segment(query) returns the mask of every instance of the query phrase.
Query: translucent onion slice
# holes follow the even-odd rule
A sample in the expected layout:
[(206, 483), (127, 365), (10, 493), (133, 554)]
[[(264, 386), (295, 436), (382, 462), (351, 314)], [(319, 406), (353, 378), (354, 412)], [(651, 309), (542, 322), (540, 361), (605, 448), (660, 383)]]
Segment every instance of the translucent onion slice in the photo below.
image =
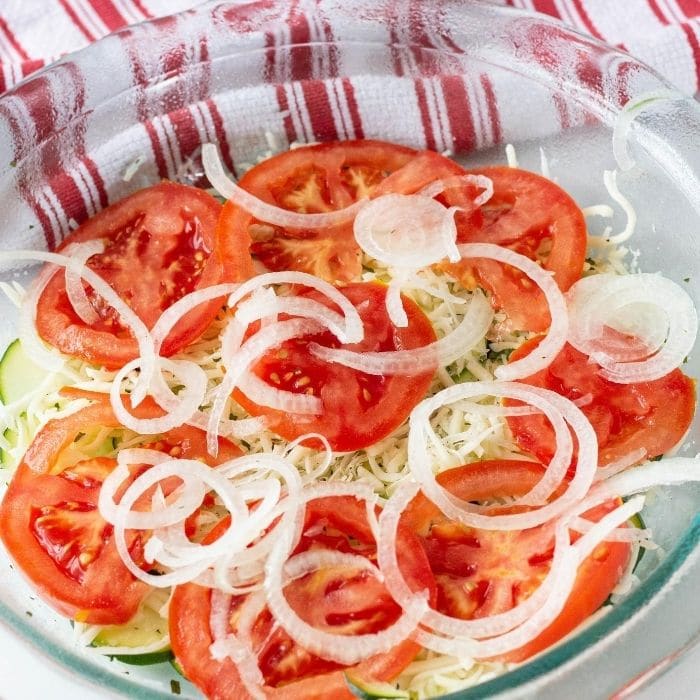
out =
[(209, 650), (213, 659), (219, 661), (230, 658), (236, 666), (239, 676), (250, 696), (256, 700), (264, 700), (266, 696), (263, 689), (264, 683), (264, 678), (257, 664), (257, 659), (250, 643), (229, 631), (230, 606), (231, 596), (214, 590), (211, 594), (210, 629), (214, 640)]
[[(379, 632), (348, 636), (317, 629), (305, 622), (291, 606), (284, 595), (284, 574), (285, 562), (295, 545), (293, 538), (289, 536), (279, 539), (266, 562), (264, 587), (268, 605), (276, 620), (295, 641), (314, 655), (346, 665), (353, 665), (376, 654), (385, 652), (409, 637), (416, 628), (421, 617), (428, 605), (424, 596), (417, 596), (415, 603), (403, 609), (401, 616), (392, 624)], [(311, 501), (310, 494), (317, 489), (303, 494), (305, 502)]]
[[(218, 452), (218, 425), (222, 418), (228, 398), (244, 373), (260, 358), (269, 350), (280, 345), (284, 342), (293, 338), (309, 335), (322, 331), (323, 327), (315, 321), (304, 319), (292, 319), (285, 321), (279, 322), (261, 329), (243, 344), (235, 355), (235, 367), (231, 366), (230, 361), (224, 360), (227, 370), (222, 381), (217, 390), (211, 410), (207, 431), (207, 446), (210, 453), (215, 456)], [(236, 323), (235, 317), (229, 324)]]
[(466, 184), (471, 184), (483, 190), (473, 201), (474, 206), (480, 207), (491, 199), (494, 193), (493, 182), (488, 176), (472, 174), (467, 174), (463, 175), (458, 175), (447, 178), (441, 180), (437, 180), (420, 190), (417, 194), (427, 197), (433, 198), (449, 189), (460, 187)]
[[(598, 448), (596, 435), (588, 419), (571, 401), (551, 391), (522, 384), (495, 381), (464, 383), (447, 388), (418, 404), (410, 415), (408, 443), (408, 467), (427, 497), (449, 517), (472, 527), (497, 530), (525, 529), (540, 525), (565, 512), (567, 508), (585, 496), (593, 482), (597, 466)], [(557, 445), (555, 453), (542, 478), (529, 493), (515, 500), (513, 504), (536, 505), (543, 502), (550, 496), (561, 482), (570, 463), (572, 445), (569, 427), (576, 438), (579, 450), (575, 475), (562, 495), (540, 507), (526, 512), (507, 514), (490, 514), (493, 509), (481, 507), (457, 498), (437, 483), (431, 464), (428, 436), (431, 432), (429, 418), (434, 411), (450, 403), (477, 396), (509, 397), (534, 406), (548, 417), (554, 429)]]
[(37, 365), (48, 372), (58, 372), (64, 367), (66, 360), (55, 348), (48, 347), (40, 337), (36, 325), (36, 317), (39, 300), (49, 282), (57, 272), (57, 268), (52, 265), (41, 270), (28, 288), (21, 302), (19, 313), (19, 326), (18, 333), (22, 348), (29, 358)]
[(460, 260), (455, 243), (457, 232), (454, 216), (456, 208), (447, 208), (432, 198), (420, 195), (386, 194), (377, 197), (369, 202), (358, 212), (353, 225), (355, 240), (362, 250), (371, 257), (389, 266), (405, 269), (416, 269), (425, 267), (447, 257), (454, 261)]
[[(564, 607), (573, 587), (580, 563), (603, 541), (622, 524), (642, 508), (642, 503), (637, 500), (623, 504), (603, 517), (584, 535), (579, 540), (564, 551), (564, 564), (545, 603), (521, 625), (501, 635), (477, 642), (474, 654), (475, 658), (487, 658), (507, 653), (521, 647), (534, 639), (551, 624)], [(567, 523), (567, 517), (562, 522)]]
[(647, 455), (647, 450), (643, 447), (632, 451), (603, 467), (599, 467), (596, 472), (595, 481), (600, 481), (608, 478), (632, 466), (641, 462)]
[(630, 170), (634, 167), (635, 162), (628, 152), (627, 143), (634, 121), (645, 109), (656, 102), (664, 100), (685, 100), (684, 96), (677, 91), (669, 90), (660, 90), (640, 94), (633, 100), (629, 100), (618, 114), (613, 128), (612, 147), (614, 159), (622, 172)]
[[(118, 314), (120, 322), (136, 339), (141, 357), (141, 369), (149, 376), (153, 373), (156, 355), (150, 333), (144, 323), (107, 283), (90, 268), (65, 255), (43, 251), (28, 250), (0, 251), (0, 263), (12, 263), (20, 261), (44, 262), (73, 270), (92, 287), (96, 294), (102, 297)], [(33, 309), (28, 309), (23, 319), (23, 310), (20, 311), (20, 329), (26, 331), (25, 327), (30, 319), (35, 330), (36, 310), (36, 305)], [(32, 295), (26, 295), (38, 303), (40, 293)], [(55, 367), (50, 371), (56, 371), (61, 367)], [(34, 338), (38, 337), (34, 329)], [(30, 339), (29, 344), (31, 349), (32, 344)]]
[(649, 462), (614, 475), (596, 485), (581, 503), (578, 510), (583, 512), (613, 497), (622, 496), (631, 496), (658, 486), (670, 486), (700, 481), (700, 458), (666, 458), (659, 462)]
[(116, 375), (110, 388), (110, 401), (116, 417), (122, 425), (142, 434), (155, 434), (167, 431), (185, 424), (193, 417), (204, 400), (207, 386), (207, 376), (203, 369), (193, 362), (159, 357), (156, 364), (159, 369), (165, 370), (177, 377), (183, 388), (177, 395), (173, 394), (165, 382), (160, 371), (155, 373), (150, 389), (155, 399), (166, 412), (163, 416), (155, 418), (139, 418), (130, 413), (124, 405), (121, 387), (125, 378), (138, 367), (142, 360), (140, 357), (126, 364)]
[(395, 276), (389, 284), (386, 296), (386, 308), (389, 319), (393, 325), (399, 328), (404, 328), (408, 326), (408, 317), (406, 313), (401, 295), (401, 290), (405, 280), (399, 276)]
[[(117, 513), (114, 522), (114, 538), (118, 553), (124, 564), (136, 578), (156, 587), (165, 587), (190, 581), (209, 567), (222, 555), (244, 550), (257, 535), (245, 504), (239, 493), (227, 479), (215, 470), (198, 461), (174, 459), (154, 466), (136, 478), (128, 487), (116, 507)], [(210, 544), (196, 544), (196, 549), (192, 551), (191, 562), (174, 571), (160, 575), (151, 574), (144, 571), (133, 561), (126, 542), (125, 531), (134, 505), (143, 494), (159, 482), (174, 475), (190, 486), (197, 481), (201, 482), (207, 490), (214, 490), (224, 506), (231, 514), (236, 527), (229, 527), (218, 540)], [(191, 514), (183, 510), (181, 527), (184, 538), (184, 520)], [(157, 519), (157, 513), (151, 513)]]
[[(90, 325), (98, 322), (100, 318), (90, 301), (83, 286), (81, 277), (79, 272), (67, 267), (65, 271), (65, 285), (67, 296), (75, 312), (84, 323)], [(73, 257), (81, 266), (85, 266), (89, 258), (104, 251), (104, 241), (96, 240), (72, 244), (65, 248), (64, 254)]]
[(339, 567), (358, 569), (372, 573), (379, 581), (383, 580), (383, 576), (377, 566), (364, 556), (335, 550), (321, 549), (313, 549), (293, 556), (287, 560), (283, 567), (284, 585), (318, 569)]
[[(505, 612), (473, 620), (463, 620), (445, 615), (431, 608), (422, 616), (421, 623), (442, 634), (458, 637), (478, 638), (490, 637), (507, 632), (529, 619), (546, 601), (566, 564), (564, 554), (569, 545), (568, 533), (565, 527), (561, 526), (555, 530), (555, 547), (550, 570), (534, 593), (522, 603)], [(396, 546), (397, 527), (402, 513), (418, 492), (418, 485), (405, 481), (390, 498), (379, 517), (379, 533), (378, 560), (380, 568), (385, 577), (385, 583), (390, 593), (400, 605), (411, 604), (414, 594), (409, 588), (398, 565)]]
[(475, 243), (459, 245), (460, 254), (467, 258), (488, 258), (516, 268), (525, 273), (542, 291), (548, 304), (551, 320), (550, 327), (545, 337), (535, 350), (525, 357), (496, 369), (495, 376), (499, 379), (512, 381), (529, 376), (549, 366), (554, 358), (565, 345), (568, 329), (568, 314), (564, 296), (555, 282), (551, 272), (545, 270), (527, 257), (497, 245), (484, 243)]
[[(601, 376), (616, 383), (633, 383), (653, 380), (663, 377), (681, 364), (694, 345), (698, 328), (697, 314), (692, 300), (684, 290), (673, 282), (656, 274), (641, 273), (621, 276), (606, 274), (585, 278), (573, 285), (568, 294), (570, 322), (569, 342), (580, 351), (588, 355), (601, 366)], [(635, 317), (642, 323), (652, 323), (647, 327), (635, 327), (635, 333), (651, 352), (659, 346), (659, 339), (667, 328), (665, 342), (651, 357), (630, 361), (618, 362), (615, 350), (606, 348), (605, 331), (606, 326), (624, 333), (629, 329), (625, 326), (625, 310), (631, 306), (638, 310), (640, 305), (654, 306), (662, 311), (666, 318), (659, 327), (659, 313)]]
[[(98, 508), (101, 515), (107, 522), (114, 523), (119, 516), (119, 508), (115, 501), (115, 496), (121, 486), (131, 475), (130, 467), (138, 465), (147, 465), (152, 466), (170, 461), (170, 456), (155, 450), (132, 448), (120, 450), (117, 467), (106, 477), (100, 489)], [(200, 481), (191, 480), (187, 482), (188, 488), (179, 490), (178, 498), (166, 506), (159, 509), (157, 513), (137, 511), (130, 512), (123, 523), (129, 529), (154, 529), (178, 523), (183, 520), (183, 511), (190, 514), (200, 505), (205, 494)]]
[(290, 211), (265, 202), (239, 186), (226, 174), (216, 146), (210, 143), (202, 145), (202, 160), (205, 173), (210, 183), (219, 194), (259, 220), (279, 226), (291, 228), (303, 228), (308, 229), (333, 227), (352, 220), (365, 204), (367, 200), (361, 200), (343, 209), (324, 213), (315, 213), (307, 214)]
[(366, 373), (378, 375), (407, 374), (425, 371), (435, 367), (437, 363), (445, 367), (461, 357), (482, 340), (491, 325), (494, 313), (482, 292), (475, 292), (471, 298), (468, 309), (459, 325), (450, 333), (434, 343), (416, 349), (381, 352), (359, 352), (329, 348), (313, 343), (309, 345), (309, 352), (326, 361), (339, 363)]
[(240, 390), (252, 401), (259, 405), (266, 406), (281, 411), (302, 415), (320, 415), (323, 411), (323, 404), (320, 398), (311, 395), (299, 394), (289, 391), (277, 389), (271, 386), (252, 372), (249, 371), (242, 375), (238, 383)]

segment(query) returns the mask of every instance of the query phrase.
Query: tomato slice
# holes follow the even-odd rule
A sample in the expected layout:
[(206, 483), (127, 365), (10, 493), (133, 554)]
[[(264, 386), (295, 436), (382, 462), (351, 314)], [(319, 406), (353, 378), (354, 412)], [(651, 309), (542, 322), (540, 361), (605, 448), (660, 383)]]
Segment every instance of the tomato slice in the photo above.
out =
[[(120, 428), (106, 397), (87, 393), (95, 402), (69, 416), (50, 421), (38, 433), (13, 477), (0, 507), (0, 536), (12, 558), (41, 596), (60, 613), (80, 621), (98, 624), (120, 624), (130, 620), (150, 587), (134, 578), (123, 564), (112, 538), (112, 526), (101, 517), (97, 507), (101, 484), (116, 465), (116, 459), (101, 457), (76, 461), (66, 458), (76, 437), (94, 427)], [(206, 434), (199, 429), (184, 426), (147, 441), (142, 446), (183, 458), (198, 459), (212, 465), (206, 449)], [(145, 535), (127, 532), (127, 544), (135, 561), (141, 561)], [(221, 440), (219, 462), (240, 455), (240, 450), (231, 443)], [(148, 400), (138, 408), (137, 414), (143, 418), (159, 416), (161, 410)]]
[[(544, 269), (550, 270), (561, 290), (565, 291), (581, 277), (585, 258), (587, 233), (584, 217), (574, 200), (555, 183), (539, 175), (519, 169), (506, 167), (488, 167), (470, 172), (486, 176), (493, 181), (494, 195), (487, 203), (467, 217), (458, 215), (458, 242), (463, 243), (486, 242), (506, 247), (541, 263)], [(547, 303), (541, 291), (519, 270), (488, 259), (471, 259), (452, 264), (445, 263), (441, 266), (468, 288), (482, 286), (491, 293), (494, 306), (506, 312), (513, 329), (541, 332), (549, 328), (550, 318)]]
[[(505, 612), (524, 600), (535, 591), (549, 571), (553, 554), (552, 530), (545, 525), (520, 531), (496, 531), (471, 528), (449, 519), (423, 495), (419, 494), (408, 506), (399, 522), (417, 534), (426, 553), (436, 580), (438, 591), (436, 610), (459, 619), (473, 619)], [(573, 589), (562, 612), (539, 636), (522, 647), (507, 654), (500, 660), (512, 662), (523, 661), (561, 639), (601, 606), (619, 580), (629, 560), (631, 546), (627, 543), (602, 542), (580, 566)], [(501, 460), (471, 464), (446, 471), (438, 476), (438, 482), (459, 498), (474, 501), (523, 495), (540, 479), (544, 469), (539, 463)], [(619, 504), (612, 500), (586, 513), (586, 517), (596, 521)]]
[[(554, 391), (572, 400), (587, 398), (581, 409), (593, 426), (599, 442), (599, 466), (605, 466), (641, 448), (646, 450), (646, 460), (664, 454), (681, 441), (692, 423), (695, 407), (695, 383), (678, 369), (657, 380), (628, 384), (617, 384), (600, 377), (600, 366), (567, 343), (548, 368), (519, 381)], [(553, 429), (543, 416), (534, 414), (530, 416), (507, 418), (518, 446), (546, 464), (556, 450)], [(509, 356), (511, 361), (527, 356), (539, 343), (542, 338), (533, 338)]]
[[(321, 629), (348, 636), (380, 631), (399, 618), (400, 610), (380, 581), (358, 569), (334, 567), (316, 571), (290, 583), (285, 588), (285, 594), (290, 604), (305, 621)], [(253, 623), (251, 636), (259, 667), (264, 676), (266, 697), (315, 699), (328, 698), (353, 698), (344, 679), (344, 667), (311, 654), (297, 644), (280, 628), (275, 626), (268, 610), (264, 609)], [(210, 628), (211, 591), (194, 583), (175, 587), (170, 607), (170, 634), (173, 651), (186, 676), (210, 698), (247, 697), (247, 692), (232, 660), (215, 661), (208, 650), (214, 639)], [(330, 549), (358, 554), (376, 562), (376, 545), (367, 520), (365, 504), (351, 497), (328, 497), (311, 501), (307, 507), (303, 535), (294, 553), (315, 549)], [(399, 561), (410, 585), (416, 590), (428, 590), (433, 601), (435, 592), (434, 581), (425, 556), (415, 536), (403, 526), (398, 531)], [(375, 656), (352, 668), (354, 676), (378, 680), (388, 680), (396, 677), (421, 648), (413, 641), (404, 641), (386, 653)], [(230, 624), (235, 632), (238, 614), (247, 597), (232, 598)]]
[[(253, 167), (240, 180), (239, 185), (264, 201), (292, 211), (306, 213), (323, 213), (347, 207), (359, 199), (389, 192), (411, 194), (435, 179), (464, 171), (450, 160), (433, 152), (418, 152), (403, 146), (372, 140), (333, 142), (297, 148), (274, 156)], [(359, 280), (361, 272), (361, 252), (354, 238), (352, 222), (325, 229), (290, 229), (259, 221), (228, 201), (223, 209), (219, 234), (226, 249), (230, 248), (248, 236), (252, 242), (251, 251), (269, 271), (297, 270), (311, 273), (333, 283), (345, 283)]]
[[(237, 389), (234, 398), (253, 416), (263, 415), (269, 418), (269, 428), (289, 441), (309, 432), (321, 433), (327, 438), (334, 450), (344, 451), (356, 450), (374, 443), (389, 434), (405, 420), (414, 406), (423, 398), (430, 385), (434, 370), (392, 376), (370, 375), (338, 364), (325, 362), (312, 355), (307, 348), (311, 342), (330, 347), (340, 347), (337, 338), (328, 332), (286, 342), (268, 353), (254, 366), (254, 372), (271, 386), (293, 392), (318, 396), (323, 402), (323, 413), (319, 415), (303, 415), (284, 412), (255, 404)], [(356, 307), (364, 325), (365, 337), (362, 342), (343, 347), (358, 351), (389, 351), (421, 347), (435, 341), (435, 334), (430, 322), (416, 304), (404, 297), (404, 305), (408, 318), (408, 327), (396, 328), (391, 322), (386, 311), (386, 286), (373, 283), (357, 283), (348, 285), (340, 290)], [(321, 301), (325, 299), (314, 293), (314, 297)]]
[[(67, 237), (58, 250), (64, 250), (69, 244), (104, 239), (105, 251), (88, 259), (88, 266), (100, 275), (129, 305), (150, 329), (163, 311), (188, 292), (224, 281), (239, 281), (253, 275), (252, 264), (249, 255), (222, 255), (215, 239), (215, 229), (221, 206), (215, 199), (202, 190), (170, 182), (162, 183), (140, 191), (110, 206), (87, 221)], [(37, 308), (37, 328), (42, 338), (65, 353), (114, 370), (139, 355), (135, 338), (120, 324), (117, 313), (86, 284), (84, 288), (100, 320), (88, 325), (77, 316), (66, 294), (64, 274), (54, 276), (41, 296)], [(162, 349), (163, 355), (172, 355), (196, 339), (211, 322), (221, 305), (218, 301), (199, 306), (182, 319), (166, 339)]]

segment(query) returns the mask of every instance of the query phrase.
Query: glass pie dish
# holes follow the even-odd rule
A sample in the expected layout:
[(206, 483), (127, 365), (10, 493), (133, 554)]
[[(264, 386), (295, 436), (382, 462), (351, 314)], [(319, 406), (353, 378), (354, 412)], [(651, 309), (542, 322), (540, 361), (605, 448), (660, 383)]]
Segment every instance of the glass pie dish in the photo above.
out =
[[(608, 201), (602, 175), (621, 159), (635, 165), (619, 174), (618, 185), (636, 207), (639, 227), (632, 242), (642, 270), (661, 271), (700, 300), (700, 242), (693, 232), (700, 219), (700, 110), (694, 101), (677, 94), (651, 70), (627, 56), (553, 22), (513, 10), (468, 1), (289, 3), (269, 2), (208, 4), (200, 9), (126, 29), (50, 66), (0, 99), (0, 187), (3, 248), (52, 248), (77, 224), (112, 201), (164, 177), (197, 184), (201, 175), (200, 146), (207, 142), (218, 142), (228, 167), (240, 171), (266, 153), (285, 149), (290, 143), (359, 138), (375, 138), (450, 153), (463, 164), (504, 162), (504, 144), (514, 144), (521, 166), (537, 171), (545, 160), (553, 178), (583, 206)], [(644, 557), (638, 572), (642, 582), (621, 602), (561, 644), (512, 671), (452, 697), (561, 697), (584, 682), (589, 697), (607, 697), (700, 632), (700, 603), (691, 588), (692, 572), (699, 572), (700, 488), (689, 486), (659, 490), (643, 512), (665, 557)], [(36, 600), (2, 552), (0, 556), (0, 619), (56, 660), (94, 682), (131, 697), (167, 698), (175, 673), (167, 663), (132, 671), (75, 648), (69, 625)], [(622, 106), (638, 105), (634, 122), (619, 132)], [(692, 455), (699, 432), (697, 420), (679, 454)], [(691, 376), (698, 374), (700, 358), (692, 355), (684, 368)], [(198, 697), (197, 691), (179, 678), (184, 697)], [(3, 346), (15, 333), (11, 323), (2, 328)]]

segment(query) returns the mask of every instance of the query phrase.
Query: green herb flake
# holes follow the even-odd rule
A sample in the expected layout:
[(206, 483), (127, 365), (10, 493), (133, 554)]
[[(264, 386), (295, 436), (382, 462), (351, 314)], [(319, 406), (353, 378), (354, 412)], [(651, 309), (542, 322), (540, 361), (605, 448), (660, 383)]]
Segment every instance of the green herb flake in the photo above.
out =
[(180, 681), (173, 679), (170, 681), (171, 693), (176, 695), (180, 695), (181, 691)]
[(687, 283), (688, 282), (690, 281), (690, 277), (686, 277), (682, 279), (684, 280), (683, 281)]
[(33, 617), (33, 613), (30, 611), (25, 611), (25, 614), (29, 617)]
[(11, 160), (13, 161), (10, 161), (9, 165), (11, 168), (15, 168), (17, 165), (17, 161), (15, 160)]

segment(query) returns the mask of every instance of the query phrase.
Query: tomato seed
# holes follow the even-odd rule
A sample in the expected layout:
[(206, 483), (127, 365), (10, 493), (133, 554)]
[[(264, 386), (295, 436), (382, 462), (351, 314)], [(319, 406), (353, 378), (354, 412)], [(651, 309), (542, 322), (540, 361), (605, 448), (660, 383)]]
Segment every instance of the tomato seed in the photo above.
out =
[(269, 375), (271, 380), (276, 384), (280, 384), (281, 381), (279, 375), (275, 372), (274, 372)]

